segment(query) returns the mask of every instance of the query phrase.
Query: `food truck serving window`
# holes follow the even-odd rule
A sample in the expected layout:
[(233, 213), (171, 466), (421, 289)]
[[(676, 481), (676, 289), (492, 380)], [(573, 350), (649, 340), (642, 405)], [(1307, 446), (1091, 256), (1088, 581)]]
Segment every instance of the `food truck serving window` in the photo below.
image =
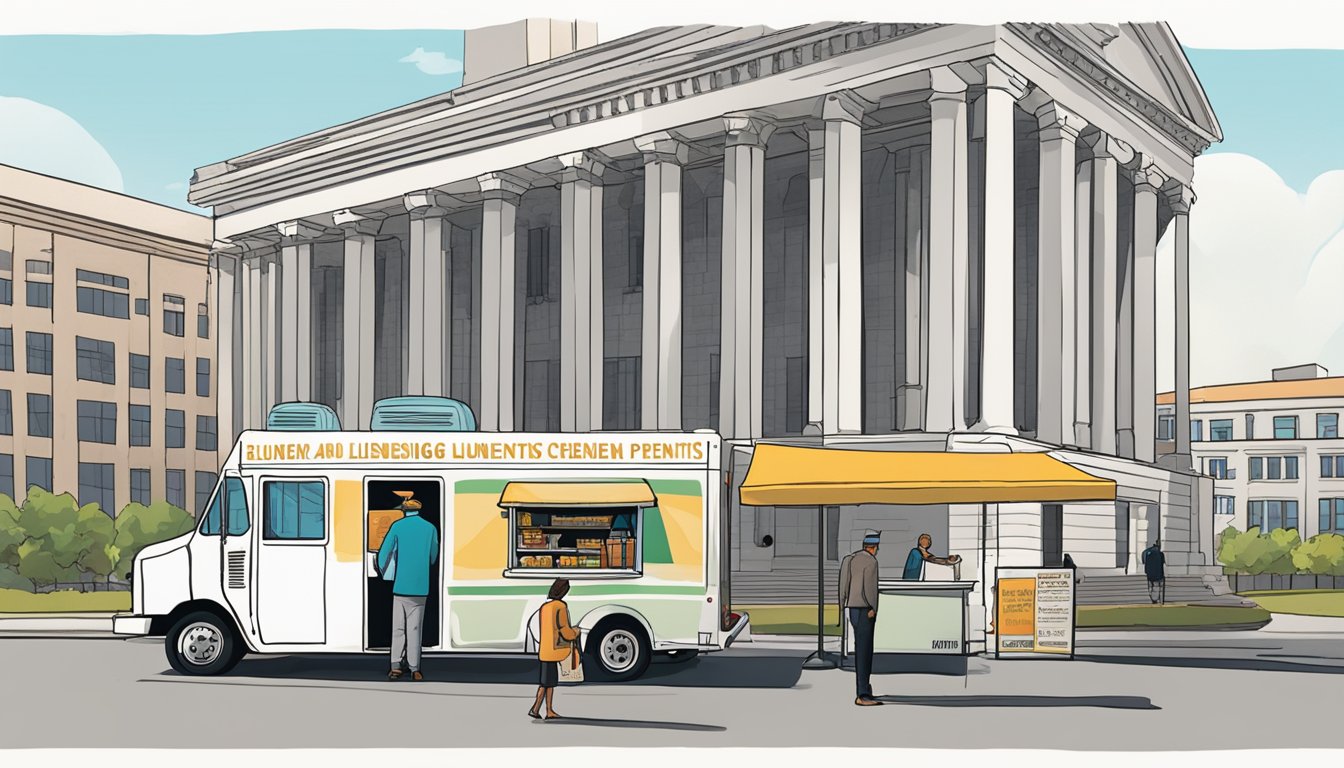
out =
[(640, 574), (642, 569), (642, 535), (644, 509), (655, 502), (650, 488), (641, 481), (635, 483), (510, 483), (499, 502), (505, 509), (510, 523), (508, 576), (543, 578), (563, 575), (574, 578)]

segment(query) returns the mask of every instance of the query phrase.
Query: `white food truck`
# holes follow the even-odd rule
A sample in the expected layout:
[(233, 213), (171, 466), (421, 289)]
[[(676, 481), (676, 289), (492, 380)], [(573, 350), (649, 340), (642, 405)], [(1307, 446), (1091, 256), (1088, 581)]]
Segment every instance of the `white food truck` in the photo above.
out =
[(114, 618), (117, 634), (165, 636), (168, 661), (181, 674), (225, 674), (247, 653), (387, 653), (391, 631), (391, 584), (377, 573), (376, 553), (404, 498), (415, 498), (439, 533), (441, 553), (433, 569), (422, 640), (426, 655), (527, 653), (536, 650), (536, 614), (553, 579), (564, 576), (572, 585), (567, 601), (580, 635), (586, 670), (600, 679), (627, 680), (641, 676), (656, 653), (683, 658), (725, 648), (748, 626), (748, 617), (728, 610), (728, 485), (720, 438), (711, 432), (563, 434), (478, 433), (469, 407), (447, 398), (403, 397), (377, 402), (370, 431), (342, 431), (331, 409), (311, 403), (282, 403), (270, 413), (267, 430), (243, 432), (224, 465), (212, 498), (192, 533), (145, 548), (134, 561), (131, 613)]

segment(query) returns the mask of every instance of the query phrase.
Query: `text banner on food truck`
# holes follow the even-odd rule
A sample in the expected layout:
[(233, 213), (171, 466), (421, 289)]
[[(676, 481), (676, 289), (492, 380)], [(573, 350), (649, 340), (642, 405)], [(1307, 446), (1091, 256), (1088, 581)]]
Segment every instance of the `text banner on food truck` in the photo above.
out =
[(996, 656), (1041, 657), (1071, 658), (1074, 652), (1075, 611), (1075, 578), (1072, 569), (1054, 568), (997, 568), (996, 573), (995, 606)]
[(710, 458), (710, 442), (704, 439), (639, 437), (626, 440), (543, 439), (539, 440), (476, 439), (468, 438), (402, 440), (356, 437), (322, 440), (303, 440), (287, 437), (278, 439), (244, 440), (241, 447), (243, 463), (370, 462), (555, 463), (612, 462), (648, 463), (652, 462), (705, 464)]

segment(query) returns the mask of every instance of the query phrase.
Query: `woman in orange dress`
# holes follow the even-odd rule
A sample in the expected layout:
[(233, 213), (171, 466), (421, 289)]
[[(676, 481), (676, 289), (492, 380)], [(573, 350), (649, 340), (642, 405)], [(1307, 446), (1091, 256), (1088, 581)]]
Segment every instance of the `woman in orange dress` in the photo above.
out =
[(538, 648), (540, 664), (540, 683), (533, 707), (529, 711), (529, 716), (541, 719), (540, 708), (544, 700), (546, 707), (546, 719), (555, 719), (560, 717), (553, 709), (553, 694), (559, 678), (559, 664), (569, 658), (580, 633), (570, 624), (568, 608), (563, 599), (568, 592), (570, 585), (567, 579), (561, 578), (555, 580), (548, 592), (548, 600), (540, 609)]

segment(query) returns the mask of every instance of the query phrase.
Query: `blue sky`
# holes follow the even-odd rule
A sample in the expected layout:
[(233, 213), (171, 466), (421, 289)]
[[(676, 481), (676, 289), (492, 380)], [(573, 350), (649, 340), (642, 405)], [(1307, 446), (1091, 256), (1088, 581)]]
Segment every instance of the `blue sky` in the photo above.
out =
[[(185, 208), (185, 184), (195, 168), (306, 133), (458, 87), (464, 34), (459, 31), (344, 31), (336, 30), (196, 36), (42, 36), (0, 37), (0, 95), (11, 109), (30, 109), (24, 99), (59, 110), (79, 124), (108, 153), (121, 173), (125, 193)], [(50, 157), (45, 148), (30, 145), (42, 137), (16, 136), (0, 127), (0, 164), (70, 168), (74, 161)]]

